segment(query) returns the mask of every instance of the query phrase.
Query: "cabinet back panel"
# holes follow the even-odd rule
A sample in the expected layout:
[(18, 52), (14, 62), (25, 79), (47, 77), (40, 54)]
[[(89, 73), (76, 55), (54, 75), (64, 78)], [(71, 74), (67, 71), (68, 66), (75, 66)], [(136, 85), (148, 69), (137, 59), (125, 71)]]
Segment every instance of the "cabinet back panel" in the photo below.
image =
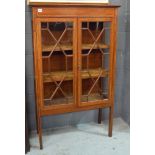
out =
[[(44, 74), (45, 72), (49, 72), (50, 69), (50, 73), (51, 72), (58, 71), (65, 71), (66, 69), (66, 63), (65, 59), (66, 59), (64, 55), (63, 56), (62, 52), (54, 52), (56, 53), (51, 55), (53, 56), (50, 58), (50, 68), (49, 67), (49, 63), (48, 58), (44, 58), (43, 61), (43, 70)], [(73, 57), (68, 57), (67, 60), (67, 71), (72, 70), (73, 70)]]

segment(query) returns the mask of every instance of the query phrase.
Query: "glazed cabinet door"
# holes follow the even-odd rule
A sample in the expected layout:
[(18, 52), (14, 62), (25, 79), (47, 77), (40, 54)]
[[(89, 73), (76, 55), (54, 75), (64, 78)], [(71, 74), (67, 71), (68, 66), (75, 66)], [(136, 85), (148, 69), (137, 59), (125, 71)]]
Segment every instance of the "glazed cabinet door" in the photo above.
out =
[(79, 81), (78, 88), (78, 97), (79, 101), (78, 102), (80, 106), (86, 106), (98, 104), (103, 104), (110, 101), (111, 97), (112, 75), (112, 62), (113, 56), (112, 52), (113, 47), (112, 38), (112, 22), (111, 18), (79, 18), (78, 21), (78, 36), (79, 34), (78, 43), (78, 83)]
[(38, 70), (40, 79), (40, 83), (41, 97), (41, 107), (45, 109), (47, 108), (56, 109), (62, 108), (71, 107), (76, 105), (76, 67), (77, 69), (76, 62), (77, 39), (76, 32), (77, 28), (76, 27), (76, 19), (72, 18), (38, 18), (37, 21), (38, 28), (37, 32), (38, 38), (37, 42), (38, 52)]

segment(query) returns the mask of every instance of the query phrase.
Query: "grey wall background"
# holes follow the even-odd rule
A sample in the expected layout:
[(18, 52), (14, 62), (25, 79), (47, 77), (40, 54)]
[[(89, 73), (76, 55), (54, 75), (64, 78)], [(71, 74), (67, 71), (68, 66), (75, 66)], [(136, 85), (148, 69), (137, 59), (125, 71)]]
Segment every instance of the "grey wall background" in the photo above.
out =
[[(122, 117), (129, 125), (130, 121), (130, 47), (129, 43), (130, 37), (130, 1), (128, 0), (110, 0), (110, 3), (122, 5), (119, 9), (118, 18), (118, 25), (117, 48), (117, 60), (116, 71), (115, 94), (115, 106), (114, 117)], [(36, 128), (35, 113), (35, 106), (34, 83), (34, 77), (33, 60), (32, 37), (32, 31), (31, 18), (32, 20), (31, 12), (31, 8), (29, 7), (25, 4), (26, 8), (25, 9), (25, 36), (26, 40), (25, 41), (25, 56), (26, 62), (25, 66), (26, 66), (25, 70), (26, 82), (26, 98), (27, 102), (28, 120), (30, 130), (35, 130)], [(67, 114), (50, 116), (46, 117), (43, 118), (43, 128), (59, 127), (69, 125), (74, 125), (79, 123), (92, 122), (92, 121), (97, 122), (98, 111), (96, 110), (90, 110), (92, 111), (88, 111), (72, 113)], [(109, 112), (105, 109), (103, 109), (103, 118), (106, 119), (108, 118), (107, 112)]]
[(129, 124), (130, 124), (130, 0), (128, 0), (127, 3), (127, 8), (125, 12), (126, 20), (126, 31), (125, 29), (126, 37), (125, 48), (124, 59), (123, 70), (124, 74), (123, 77), (122, 90), (122, 94), (121, 115), (125, 121)]

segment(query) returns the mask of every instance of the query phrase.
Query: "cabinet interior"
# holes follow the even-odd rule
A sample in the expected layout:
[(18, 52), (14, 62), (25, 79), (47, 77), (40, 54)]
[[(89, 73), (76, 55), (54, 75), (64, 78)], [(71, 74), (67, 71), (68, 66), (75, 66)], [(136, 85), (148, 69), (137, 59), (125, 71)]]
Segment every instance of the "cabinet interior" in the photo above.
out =
[[(43, 86), (44, 102), (45, 106), (61, 104), (70, 104), (74, 103), (74, 76), (74, 55), (77, 54), (73, 49), (74, 42), (73, 37), (73, 22), (42, 22), (41, 25), (42, 54), (42, 68)], [(88, 102), (106, 99), (108, 99), (108, 91), (109, 69), (109, 60), (110, 52), (109, 54), (110, 42), (110, 22), (105, 22), (101, 21), (95, 22), (87, 22), (83, 21), (85, 22), (81, 22), (81, 51), (79, 51), (81, 56), (78, 59), (79, 62), (81, 58), (81, 69), (80, 73), (81, 85), (81, 96), (80, 98), (81, 102)]]

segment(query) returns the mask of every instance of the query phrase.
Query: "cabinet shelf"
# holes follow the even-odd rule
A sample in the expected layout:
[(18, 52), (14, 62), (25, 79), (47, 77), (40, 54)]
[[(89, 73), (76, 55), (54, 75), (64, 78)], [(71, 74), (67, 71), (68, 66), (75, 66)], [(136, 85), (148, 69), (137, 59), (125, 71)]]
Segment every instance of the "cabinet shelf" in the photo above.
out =
[[(58, 45), (54, 50), (55, 51), (61, 51), (63, 49), (65, 51), (69, 50), (73, 50), (73, 48), (72, 44), (67, 44), (69, 45), (61, 45), (61, 49)], [(42, 52), (45, 52), (52, 51), (54, 47), (54, 45), (44, 45), (43, 43), (42, 48)], [(103, 44), (98, 44), (94, 46), (93, 49), (97, 49), (100, 48), (105, 49), (109, 48), (109, 45)], [(82, 46), (82, 50), (92, 49), (90, 48), (92, 48), (92, 44), (83, 44)]]
[(48, 99), (45, 100), (44, 98), (44, 102), (46, 106), (53, 105), (67, 104), (73, 103), (74, 101), (73, 94), (72, 96), (68, 96), (68, 98), (62, 97), (50, 100), (46, 100)]
[[(53, 105), (58, 105), (64, 103), (65, 104), (69, 104), (74, 102), (73, 95), (69, 95), (71, 96), (68, 96), (68, 98), (62, 97), (50, 100), (51, 99), (47, 100), (49, 99), (44, 100), (44, 102), (46, 106)], [(95, 101), (102, 100), (106, 100), (107, 98), (107, 97), (106, 95), (104, 99), (103, 97), (104, 96), (99, 94), (95, 93), (97, 94), (93, 93), (95, 94), (91, 94), (88, 96), (86, 95), (82, 95), (81, 98), (81, 102)]]
[[(73, 72), (71, 71), (54, 71), (56, 72), (52, 72), (43, 74), (43, 80), (44, 84), (46, 82), (61, 81), (64, 76), (65, 76), (65, 80), (64, 78), (65, 81), (69, 80), (73, 80)], [(82, 79), (86, 79), (90, 78), (90, 74), (93, 78), (100, 76), (99, 75), (101, 71), (101, 68), (97, 68), (99, 69), (90, 69), (89, 72), (86, 70), (82, 70), (81, 73), (81, 77)], [(108, 75), (108, 71), (107, 71), (103, 69), (102, 68), (102, 73), (101, 77), (104, 77)]]
[(89, 96), (85, 95), (82, 95), (81, 97), (81, 101), (84, 102), (92, 101), (103, 100), (107, 99), (107, 94), (103, 96), (105, 97), (102, 96), (104, 95), (96, 94), (98, 93), (94, 94), (90, 94)]

